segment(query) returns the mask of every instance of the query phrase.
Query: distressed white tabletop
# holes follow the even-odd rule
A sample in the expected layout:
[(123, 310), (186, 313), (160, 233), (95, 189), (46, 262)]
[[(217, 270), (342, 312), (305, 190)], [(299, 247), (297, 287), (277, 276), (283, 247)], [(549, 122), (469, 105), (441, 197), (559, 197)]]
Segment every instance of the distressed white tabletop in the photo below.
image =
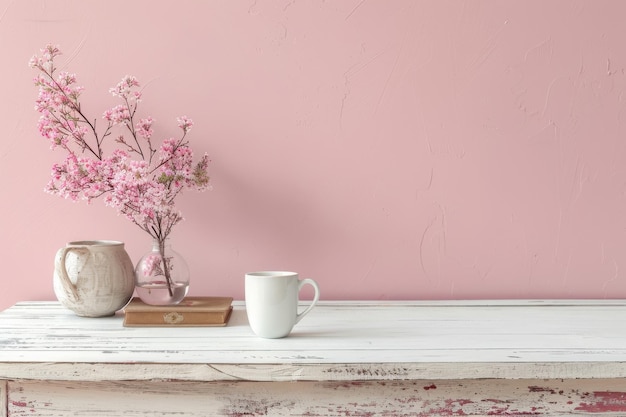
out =
[(121, 314), (106, 318), (81, 318), (54, 302), (22, 302), (0, 313), (0, 379), (107, 380), (159, 378), (200, 381), (225, 380), (278, 381), (309, 380), (349, 380), (519, 378), (626, 378), (626, 302), (597, 300), (573, 301), (524, 300), (520, 301), (358, 302), (322, 302), (296, 326), (290, 336), (283, 339), (269, 340), (256, 337), (249, 328), (243, 302), (237, 302), (227, 327), (175, 328), (123, 328)]

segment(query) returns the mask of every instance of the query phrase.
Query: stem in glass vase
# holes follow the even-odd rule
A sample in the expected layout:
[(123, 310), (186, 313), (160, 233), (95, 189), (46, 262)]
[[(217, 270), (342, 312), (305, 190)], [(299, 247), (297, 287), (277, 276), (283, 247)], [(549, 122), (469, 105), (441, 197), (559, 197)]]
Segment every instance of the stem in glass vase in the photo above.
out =
[(165, 239), (159, 239), (159, 250), (163, 264), (163, 268), (165, 277), (166, 278), (167, 286), (170, 297), (174, 296), (173, 295), (173, 282), (171, 277), (170, 266), (170, 259), (167, 258), (165, 252)]

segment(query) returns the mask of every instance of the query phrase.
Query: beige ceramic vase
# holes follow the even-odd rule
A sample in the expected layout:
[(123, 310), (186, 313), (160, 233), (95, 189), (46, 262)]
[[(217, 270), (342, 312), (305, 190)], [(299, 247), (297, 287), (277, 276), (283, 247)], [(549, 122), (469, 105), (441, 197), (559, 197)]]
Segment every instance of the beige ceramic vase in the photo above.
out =
[(55, 294), (61, 304), (79, 316), (92, 317), (100, 317), (112, 315), (127, 304), (134, 292), (134, 267), (129, 256), (125, 250), (123, 242), (111, 241), (78, 241), (69, 243), (58, 251), (55, 258), (55, 265), (53, 281)]

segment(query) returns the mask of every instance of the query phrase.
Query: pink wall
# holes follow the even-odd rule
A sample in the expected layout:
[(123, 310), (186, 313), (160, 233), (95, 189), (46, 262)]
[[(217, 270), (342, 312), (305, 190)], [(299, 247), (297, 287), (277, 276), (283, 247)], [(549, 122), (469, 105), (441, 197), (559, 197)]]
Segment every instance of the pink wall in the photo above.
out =
[(51, 284), (53, 254), (68, 241), (80, 239), (122, 239), (135, 261), (149, 248), (149, 237), (101, 203), (74, 204), (43, 192), (52, 163), (61, 159), (38, 134), (33, 103), (36, 93), (27, 61), (49, 41), (66, 51), (61, 62), (78, 75), (88, 111), (97, 116), (114, 102), (107, 92), (125, 73), (135, 74), (144, 85), (143, 111), (157, 119), (156, 135), (175, 135), (175, 117), (184, 113), (196, 121), (190, 137), (196, 152), (210, 152), (213, 192), (186, 194), (179, 200), (187, 220), (172, 234), (173, 245), (188, 259), (192, 272), (192, 294), (243, 296), (243, 275), (247, 270), (292, 269), (319, 280), (324, 299), (557, 298), (626, 298), (626, 46), (626, 1), (526, 1), (320, 1), (86, 1), (0, 0), (0, 73), (2, 82), (0, 160), (3, 195), (0, 214), (2, 280), (1, 309), (21, 300), (54, 299)]

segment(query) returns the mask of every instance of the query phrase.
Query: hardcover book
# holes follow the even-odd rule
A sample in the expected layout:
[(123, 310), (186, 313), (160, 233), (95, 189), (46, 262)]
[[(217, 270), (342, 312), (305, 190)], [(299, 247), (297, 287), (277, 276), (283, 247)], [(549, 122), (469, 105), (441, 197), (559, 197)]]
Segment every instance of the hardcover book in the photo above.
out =
[(177, 305), (162, 306), (148, 305), (136, 296), (124, 309), (124, 319), (123, 326), (128, 327), (178, 327), (201, 326), (226, 326), (232, 311), (232, 297), (186, 297)]

